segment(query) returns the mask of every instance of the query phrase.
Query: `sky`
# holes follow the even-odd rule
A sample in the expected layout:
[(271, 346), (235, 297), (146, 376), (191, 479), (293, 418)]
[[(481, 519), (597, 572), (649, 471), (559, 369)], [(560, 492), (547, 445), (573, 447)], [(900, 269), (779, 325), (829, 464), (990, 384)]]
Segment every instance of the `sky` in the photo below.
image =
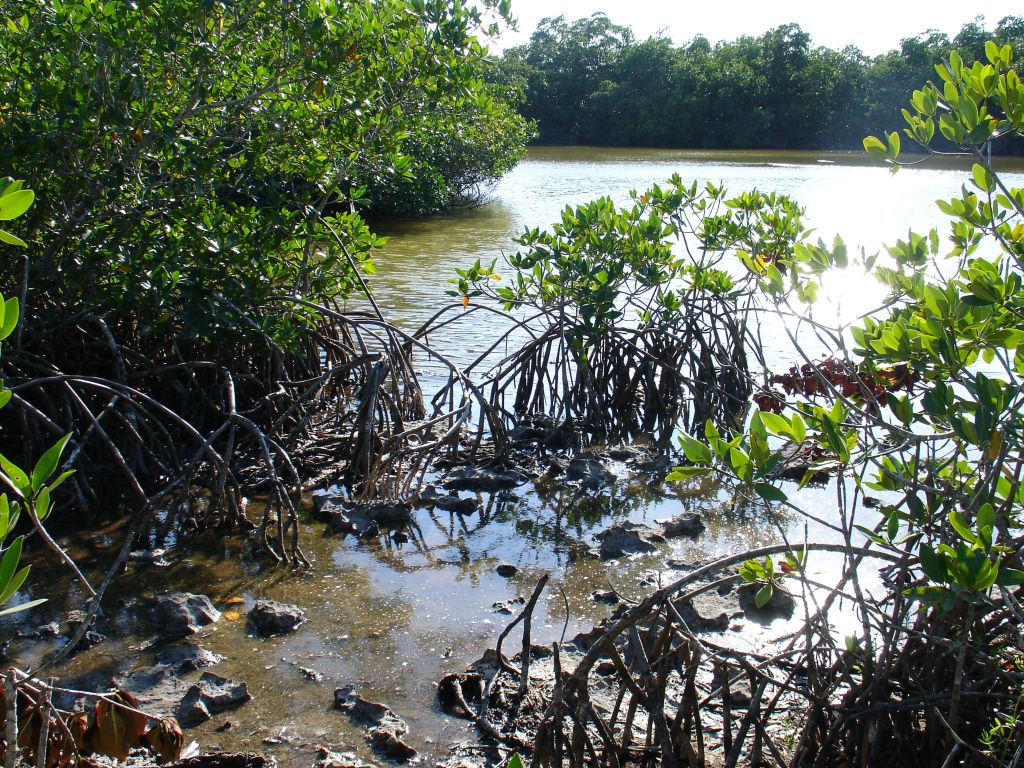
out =
[(572, 20), (600, 11), (606, 13), (613, 23), (631, 27), (639, 40), (663, 30), (679, 46), (701, 33), (711, 41), (732, 40), (742, 35), (758, 35), (781, 24), (796, 22), (811, 35), (813, 44), (839, 49), (851, 43), (871, 56), (897, 47), (902, 38), (915, 36), (928, 29), (935, 29), (953, 36), (964, 23), (982, 14), (989, 30), (1006, 15), (1024, 15), (1024, 8), (1019, 0), (990, 0), (913, 2), (906, 0), (678, 0), (672, 2), (652, 2), (648, 0), (512, 0), (513, 15), (518, 19), (518, 31), (506, 31), (490, 47), (499, 50), (526, 42), (541, 18), (563, 15)]

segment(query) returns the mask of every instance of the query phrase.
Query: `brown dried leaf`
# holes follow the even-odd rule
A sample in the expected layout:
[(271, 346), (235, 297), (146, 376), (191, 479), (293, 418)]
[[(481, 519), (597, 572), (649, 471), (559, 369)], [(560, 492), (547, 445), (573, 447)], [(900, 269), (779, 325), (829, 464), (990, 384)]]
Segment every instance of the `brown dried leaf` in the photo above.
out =
[(135, 708), (138, 703), (129, 693), (122, 691), (117, 691), (106, 698), (98, 701), (96, 707), (96, 728), (92, 735), (91, 746), (92, 751), (101, 753), (122, 761), (126, 759), (130, 748), (142, 744), (141, 740), (146, 728), (147, 718), (141, 714), (117, 705), (119, 703)]
[(76, 750), (80, 752), (85, 750), (90, 735), (89, 731), (93, 724), (88, 713), (84, 712), (75, 712), (66, 719), (67, 726), (74, 740), (74, 746)]
[(184, 745), (184, 735), (176, 719), (172, 717), (167, 717), (162, 719), (147, 732), (143, 738), (145, 745), (160, 758), (160, 762), (172, 762), (179, 759)]

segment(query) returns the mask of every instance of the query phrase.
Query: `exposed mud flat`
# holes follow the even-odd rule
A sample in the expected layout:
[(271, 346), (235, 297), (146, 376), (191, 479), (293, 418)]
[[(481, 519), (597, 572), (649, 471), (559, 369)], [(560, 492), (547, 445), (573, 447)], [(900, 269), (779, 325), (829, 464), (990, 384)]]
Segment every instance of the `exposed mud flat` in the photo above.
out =
[[(536, 607), (532, 641), (541, 648), (571, 639), (607, 618), (621, 600), (634, 600), (711, 555), (779, 541), (765, 517), (720, 498), (713, 485), (662, 483), (670, 457), (659, 458), (646, 448), (621, 448), (585, 453), (582, 460), (550, 458), (543, 464), (492, 478), (488, 470), (451, 470), (430, 479), (419, 499), (399, 509), (368, 511), (341, 501), (309, 500), (310, 519), (301, 534), (314, 568), (295, 572), (276, 567), (253, 552), (245, 541), (143, 542), (107, 596), (105, 612), (93, 629), (95, 645), (76, 654), (60, 674), (69, 687), (103, 690), (118, 684), (137, 694), (155, 713), (178, 714), (186, 725), (186, 741), (197, 740), (204, 751), (261, 752), (275, 756), (281, 766), (311, 766), (321, 749), (367, 761), (393, 760), (395, 755), (367, 736), (365, 726), (335, 709), (334, 690), (351, 687), (367, 700), (382, 703), (408, 727), (399, 736), (413, 762), (447, 759), (450, 744), (479, 738), (472, 723), (445, 714), (437, 698), (437, 681), (482, 655), (546, 572), (552, 583)], [(76, 585), (63, 582), (65, 590), (17, 624), (9, 620), (10, 655), (25, 667), (66, 642), (68, 611), (84, 603)], [(100, 570), (121, 540), (117, 524), (93, 536), (69, 539), (67, 545), (78, 560)], [(36, 585), (59, 578), (43, 560), (32, 575)], [(743, 617), (718, 628), (743, 642)], [(32, 630), (56, 621), (56, 633)]]

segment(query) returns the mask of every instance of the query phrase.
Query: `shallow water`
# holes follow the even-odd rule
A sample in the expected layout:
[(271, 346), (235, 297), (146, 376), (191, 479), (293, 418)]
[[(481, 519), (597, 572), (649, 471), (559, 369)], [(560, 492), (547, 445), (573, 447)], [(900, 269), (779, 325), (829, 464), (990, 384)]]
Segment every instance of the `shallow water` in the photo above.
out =
[[(226, 616), (200, 639), (202, 645), (227, 657), (210, 671), (248, 683), (255, 700), (188, 733), (206, 748), (269, 750), (286, 766), (309, 766), (313, 744), (343, 745), (369, 755), (360, 730), (331, 708), (334, 687), (352, 684), (369, 697), (386, 703), (410, 724), (410, 741), (425, 762), (444, 753), (444, 745), (473, 735), (466, 722), (446, 717), (437, 709), (434, 684), (445, 673), (462, 669), (491, 645), (509, 618), (491, 605), (529, 594), (542, 572), (553, 574), (535, 622), (534, 642), (546, 642), (587, 629), (610, 610), (592, 599), (593, 590), (613, 588), (626, 595), (641, 595), (660, 579), (671, 579), (668, 560), (692, 562), (712, 555), (779, 541), (782, 530), (795, 542), (804, 538), (803, 520), (781, 514), (774, 519), (721, 498), (715, 489), (696, 484), (654, 487), (622, 466), (620, 483), (594, 497), (559, 482), (546, 487), (527, 484), (505, 496), (482, 495), (483, 511), (469, 516), (418, 510), (416, 535), (407, 544), (326, 536), (318, 524), (305, 524), (302, 544), (314, 568), (296, 574), (251, 556), (242, 542), (190, 541), (180, 558), (159, 566), (134, 561), (112, 589), (109, 600), (110, 639), (71, 660), (62, 673), (78, 685), (104, 689), (113, 677), (150, 663), (161, 644), (141, 614), (146, 598), (166, 589), (202, 592), (219, 601), (242, 597), (243, 604), (219, 603)], [(943, 221), (932, 200), (954, 194), (966, 177), (961, 169), (908, 169), (896, 174), (849, 156), (799, 153), (727, 153), (559, 148), (532, 150), (519, 167), (496, 187), (489, 205), (431, 221), (393, 223), (385, 228), (392, 239), (377, 257), (379, 272), (373, 283), (379, 303), (392, 321), (415, 329), (449, 299), (444, 295), (453, 267), (498, 258), (514, 249), (513, 236), (526, 226), (543, 226), (556, 219), (562, 207), (607, 194), (623, 204), (630, 192), (679, 172), (683, 177), (723, 181), (735, 192), (755, 186), (787, 193), (806, 206), (808, 223), (827, 239), (842, 232), (849, 243), (875, 249), (914, 228), (922, 231)], [(570, 549), (616, 520), (654, 521), (687, 510), (701, 511), (709, 530), (695, 540), (677, 539), (653, 555), (606, 563), (570, 558)], [(51, 594), (51, 601), (30, 615), (2, 625), (8, 632), (45, 623), (84, 603), (80, 588), (61, 579), (45, 560), (38, 564), (25, 595)], [(257, 596), (297, 603), (307, 612), (307, 622), (291, 635), (261, 641), (248, 633), (244, 614)], [(869, 280), (846, 274), (819, 311), (848, 319), (869, 306), (879, 293)], [(470, 319), (434, 342), (462, 364), (486, 348), (495, 329), (488, 322)], [(118, 550), (121, 529), (116, 527), (67, 541), (74, 555), (97, 570)], [(826, 520), (832, 516), (834, 489), (805, 490), (801, 501)], [(27, 665), (48, 649), (46, 644), (15, 641), (11, 652)], [(767, 634), (740, 621), (734, 635), (759, 643)], [(812, 571), (827, 582), (834, 560), (812, 560)], [(509, 580), (494, 573), (499, 561), (515, 564), (520, 572)], [(771, 351), (778, 361), (789, 360), (781, 342)], [(307, 680), (300, 666), (323, 675), (319, 682)], [(810, 532), (813, 537), (831, 539), (827, 532)], [(216, 732), (228, 720), (232, 728)]]

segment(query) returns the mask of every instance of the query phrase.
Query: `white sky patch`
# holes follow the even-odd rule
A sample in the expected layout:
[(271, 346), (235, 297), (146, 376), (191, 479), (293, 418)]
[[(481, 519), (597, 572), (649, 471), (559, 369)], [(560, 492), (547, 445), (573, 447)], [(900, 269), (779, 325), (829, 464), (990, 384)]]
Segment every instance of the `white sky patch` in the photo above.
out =
[(965, 23), (980, 15), (985, 16), (985, 26), (990, 30), (1006, 15), (1024, 15), (1019, 0), (977, 0), (969, 4), (944, 0), (926, 3), (893, 2), (889, 0), (865, 0), (855, 3), (802, 0), (767, 2), (763, 0), (726, 0), (714, 3), (679, 0), (675, 2), (654, 2), (638, 0), (512, 0), (512, 10), (519, 23), (517, 31), (506, 30), (491, 46), (495, 51), (527, 42), (541, 18), (563, 15), (570, 21), (600, 11), (608, 15), (612, 22), (632, 28), (637, 39), (641, 40), (662, 31), (678, 46), (701, 34), (711, 41), (732, 40), (742, 35), (756, 36), (783, 24), (795, 22), (812, 36), (812, 44), (838, 49), (852, 44), (871, 56), (899, 47), (900, 40), (934, 28), (953, 37)]

